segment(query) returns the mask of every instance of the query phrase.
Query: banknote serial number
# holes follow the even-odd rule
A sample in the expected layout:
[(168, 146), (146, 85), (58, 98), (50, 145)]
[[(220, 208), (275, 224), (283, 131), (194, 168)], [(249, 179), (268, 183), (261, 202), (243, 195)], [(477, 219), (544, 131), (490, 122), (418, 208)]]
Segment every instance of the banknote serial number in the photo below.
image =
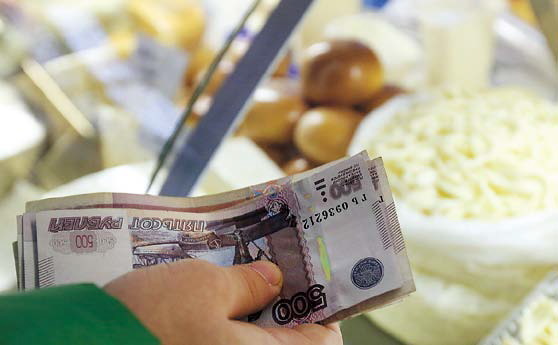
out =
[(350, 202), (346, 201), (329, 208), (321, 211), (302, 219), (302, 225), (305, 230), (308, 229), (317, 224), (326, 221), (328, 219), (347, 211), (352, 205), (356, 205), (367, 200), (367, 196), (364, 193), (360, 196), (355, 196), (351, 198)]

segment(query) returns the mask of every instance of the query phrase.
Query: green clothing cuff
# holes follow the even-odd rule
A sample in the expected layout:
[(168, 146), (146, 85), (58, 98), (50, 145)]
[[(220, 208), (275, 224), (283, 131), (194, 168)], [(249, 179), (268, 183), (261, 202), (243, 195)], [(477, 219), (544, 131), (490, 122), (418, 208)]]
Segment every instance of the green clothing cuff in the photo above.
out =
[(158, 339), (145, 328), (139, 321), (124, 305), (101, 289), (92, 284), (78, 284), (42, 289), (29, 292), (0, 296), (0, 344), (35, 344), (40, 345), (81, 344), (85, 345), (118, 344), (159, 345)]

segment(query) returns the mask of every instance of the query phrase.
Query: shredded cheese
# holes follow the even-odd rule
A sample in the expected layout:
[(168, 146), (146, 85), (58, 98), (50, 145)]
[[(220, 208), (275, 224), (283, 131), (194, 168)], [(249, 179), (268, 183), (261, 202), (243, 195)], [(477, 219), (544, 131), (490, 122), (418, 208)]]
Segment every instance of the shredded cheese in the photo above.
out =
[(426, 215), (441, 216), (457, 219), (472, 219), (495, 220), (558, 208), (558, 106), (522, 90), (506, 87), (480, 91), (446, 90), (435, 95), (433, 101), (422, 103), (394, 115), (372, 140), (368, 147), (372, 154), (382, 156), (395, 194), (406, 203)]
[(524, 312), (519, 322), (520, 331), (519, 333), (520, 341), (517, 345), (551, 345), (558, 344), (558, 301), (542, 296), (529, 305), (529, 306)]

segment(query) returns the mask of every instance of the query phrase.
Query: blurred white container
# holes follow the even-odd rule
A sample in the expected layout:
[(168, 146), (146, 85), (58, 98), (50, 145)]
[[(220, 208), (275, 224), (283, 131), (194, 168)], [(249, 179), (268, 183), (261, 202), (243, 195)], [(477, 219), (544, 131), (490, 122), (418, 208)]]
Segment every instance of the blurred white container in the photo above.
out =
[(46, 136), (46, 131), (43, 125), (30, 113), (12, 88), (8, 85), (0, 84), (0, 196), (9, 189), (15, 179), (22, 177), (27, 175), (40, 152)]
[[(267, 158), (266, 154), (255, 144), (251, 140), (241, 137), (227, 138), (219, 148), (210, 162), (207, 171), (192, 194), (196, 196), (223, 192), (241, 188), (283, 177), (283, 173), (277, 165)], [(154, 167), (154, 161), (118, 166), (82, 177), (48, 192), (44, 197), (58, 197), (79, 194), (101, 192), (144, 193)], [(161, 186), (153, 186), (152, 191), (158, 191)], [(162, 177), (166, 172), (162, 170)]]
[(314, 3), (307, 14), (302, 23), (298, 33), (298, 37), (303, 48), (304, 48), (323, 39), (325, 26), (336, 18), (358, 13), (361, 8), (361, 0), (345, 0), (341, 1), (337, 0), (315, 0)]
[(418, 17), (420, 30), (423, 41), (427, 68), (427, 80), (430, 85), (456, 85), (468, 87), (480, 87), (488, 85), (494, 57), (494, 42), (493, 25), (496, 13), (505, 7), (497, 1), (489, 1), (421, 0), (419, 4), (419, 13)]
[(359, 13), (361, 6), (361, 0), (315, 0), (299, 27), (293, 36), (291, 46), (293, 50), (294, 61), (302, 66), (305, 49), (312, 45), (325, 39), (325, 28), (334, 19), (343, 17)]

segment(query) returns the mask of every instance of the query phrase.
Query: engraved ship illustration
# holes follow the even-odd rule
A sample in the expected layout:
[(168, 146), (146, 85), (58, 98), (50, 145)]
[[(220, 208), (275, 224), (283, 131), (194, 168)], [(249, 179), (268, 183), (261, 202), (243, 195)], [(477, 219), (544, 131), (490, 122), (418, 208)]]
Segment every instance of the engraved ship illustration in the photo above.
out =
[[(220, 255), (228, 258), (215, 261), (230, 261), (225, 263), (229, 265), (248, 263), (265, 257), (269, 260), (274, 261), (257, 245), (256, 241), (283, 229), (296, 226), (296, 218), (291, 214), (287, 205), (282, 204), (271, 212), (263, 207), (242, 215), (216, 221), (209, 221), (205, 229), (201, 231), (191, 231), (187, 232), (170, 230), (154, 231), (138, 231), (132, 233), (132, 237), (134, 260), (134, 268), (152, 265), (164, 262), (170, 262), (188, 258), (198, 258), (208, 255)], [(257, 254), (253, 255), (249, 249), (250, 243), (257, 248)]]

